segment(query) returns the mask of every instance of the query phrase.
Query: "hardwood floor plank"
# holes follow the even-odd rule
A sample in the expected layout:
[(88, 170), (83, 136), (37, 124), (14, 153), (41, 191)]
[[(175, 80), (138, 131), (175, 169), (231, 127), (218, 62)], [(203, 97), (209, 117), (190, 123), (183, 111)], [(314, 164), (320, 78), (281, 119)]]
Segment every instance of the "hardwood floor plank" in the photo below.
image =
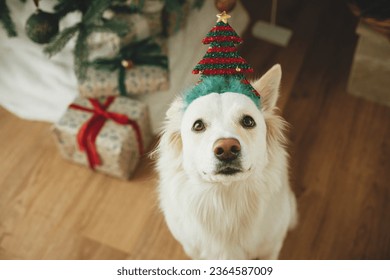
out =
[(161, 213), (157, 210), (152, 212), (150, 218), (147, 219), (147, 223), (143, 229), (143, 233), (140, 237), (137, 243), (133, 248), (127, 259), (188, 259), (183, 250), (179, 244), (173, 237), (170, 233), (163, 217)]
[[(11, 234), (7, 236), (2, 240), (1, 245), (4, 250), (10, 251), (19, 256), (23, 256), (24, 259), (123, 259), (127, 256), (126, 252), (120, 251), (94, 241), (80, 235), (75, 232), (71, 232), (64, 229), (53, 224), (56, 220), (48, 220), (47, 217), (38, 215), (29, 215), (25, 218), (21, 219)], [(0, 255), (2, 257), (8, 257)]]
[[(389, 108), (366, 102), (348, 95), (345, 88), (355, 40), (351, 21), (340, 31), (337, 23), (350, 16), (347, 10), (341, 6), (332, 16), (323, 22), (311, 50), (306, 56), (302, 71), (298, 78), (284, 112), (286, 119), (292, 123), (293, 154), (292, 152), (294, 186), (299, 198), (300, 214), (300, 223), (297, 229), (289, 235), (282, 253), (282, 258), (295, 259), (340, 259), (389, 258), (388, 242), (389, 238), (390, 220), (379, 219), (383, 213), (390, 210), (378, 207), (379, 197), (369, 199), (374, 179), (378, 181), (377, 186), (386, 202), (382, 205), (388, 205), (389, 174), (378, 172), (379, 155), (384, 153), (378, 148), (383, 141), (388, 142), (389, 137), (385, 135), (390, 119)], [(390, 154), (386, 154), (384, 162), (389, 165)], [(379, 245), (378, 240), (382, 240), (383, 245)]]
[[(250, 13), (252, 22), (243, 37), (244, 43), (242, 54), (251, 64), (255, 70), (254, 79), (263, 74), (276, 63), (280, 63), (282, 66), (283, 77), (281, 87), (281, 95), (278, 102), (278, 107), (283, 110), (287, 102), (298, 75), (301, 71), (302, 65), (307, 53), (311, 46), (318, 30), (318, 26), (323, 18), (326, 16), (325, 12), (330, 6), (329, 1), (313, 0), (301, 0), (299, 1), (289, 1), (281, 2), (279, 9), (279, 13), (280, 25), (293, 30), (293, 35), (287, 48), (276, 46), (264, 40), (255, 38), (251, 34), (251, 30), (253, 23), (257, 20), (268, 20), (264, 13), (269, 14), (270, 8), (267, 7), (269, 1), (261, 1), (261, 3), (253, 1), (244, 1), (244, 4)], [(258, 13), (260, 5), (264, 6), (261, 13)]]

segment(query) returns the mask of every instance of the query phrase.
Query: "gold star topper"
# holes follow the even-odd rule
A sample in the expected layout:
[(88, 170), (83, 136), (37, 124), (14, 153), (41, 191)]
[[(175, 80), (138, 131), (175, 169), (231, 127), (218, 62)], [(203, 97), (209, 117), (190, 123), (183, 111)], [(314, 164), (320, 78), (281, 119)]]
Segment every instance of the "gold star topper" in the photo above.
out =
[(217, 22), (220, 22), (221, 21), (225, 23), (225, 24), (228, 23), (228, 19), (232, 17), (230, 15), (225, 12), (227, 11), (224, 11), (220, 14), (218, 14), (216, 15), (218, 19)]

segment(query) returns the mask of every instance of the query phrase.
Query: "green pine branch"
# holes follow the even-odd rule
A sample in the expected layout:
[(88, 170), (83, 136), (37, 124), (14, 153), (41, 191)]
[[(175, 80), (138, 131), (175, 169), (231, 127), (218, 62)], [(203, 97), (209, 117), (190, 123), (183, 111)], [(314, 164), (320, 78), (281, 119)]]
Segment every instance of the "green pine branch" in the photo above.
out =
[(125, 22), (121, 20), (115, 19), (111, 19), (113, 20), (103, 20), (103, 24), (101, 25), (96, 25), (93, 27), (93, 31), (96, 32), (112, 32), (117, 34), (121, 37), (125, 35), (129, 32), (128, 24)]
[(76, 11), (80, 11), (84, 14), (88, 8), (90, 0), (82, 0), (84, 1), (76, 0), (58, 0), (58, 4), (54, 7), (54, 9), (59, 16), (61, 18), (68, 14), (69, 13)]
[(79, 30), (81, 26), (81, 23), (79, 23), (75, 25), (67, 28), (53, 38), (49, 44), (44, 48), (44, 52), (50, 56), (48, 57), (50, 57), (56, 54), (62, 50), (72, 37), (76, 36), (75, 35)]
[[(114, 3), (122, 3), (124, 0), (88, 0), (88, 8), (83, 15), (80, 22), (64, 30), (53, 39), (46, 47), (43, 51), (50, 56), (54, 55), (63, 49), (70, 39), (77, 35), (75, 48), (74, 49), (74, 65), (76, 74), (79, 80), (81, 81), (85, 79), (87, 63), (89, 55), (89, 51), (87, 43), (86, 43), (88, 36), (94, 32), (113, 32), (122, 36), (128, 33), (128, 25), (118, 20), (106, 20), (102, 18), (103, 12), (109, 8)], [(59, 4), (56, 8), (57, 12), (61, 15), (67, 11), (84, 9), (85, 1), (65, 0), (60, 0)]]
[(89, 53), (87, 44), (85, 43), (89, 34), (89, 32), (85, 31), (84, 32), (80, 32), (75, 45), (74, 54), (74, 65), (76, 74), (79, 80), (81, 81), (85, 80), (86, 72), (86, 67), (85, 62), (88, 61), (88, 57)]
[(7, 5), (5, 0), (0, 0), (0, 21), (4, 27), (9, 37), (13, 37), (17, 36), (16, 28), (14, 23), (11, 18), (10, 13), (10, 11)]
[(204, 0), (195, 0), (192, 6), (192, 8), (196, 9), (200, 9), (203, 5), (204, 4)]
[(130, 5), (127, 4), (125, 0), (121, 0), (119, 1), (113, 1), (113, 2), (110, 8), (113, 11), (117, 13), (127, 14), (142, 13), (142, 10), (144, 6), (144, 0), (132, 1)]
[[(180, 11), (181, 7), (186, 4), (186, 0), (165, 0), (165, 4), (164, 7), (167, 12), (176, 12)], [(194, 0), (192, 3), (191, 8), (196, 9), (200, 9), (204, 3), (204, 0)], [(188, 0), (187, 2), (189, 2)]]
[(186, 1), (184, 0), (165, 0), (165, 4), (164, 7), (165, 9), (168, 13), (176, 11), (180, 11), (180, 8), (184, 5)]
[(95, 22), (101, 20), (102, 15), (104, 11), (108, 9), (111, 4), (112, 0), (94, 0), (96, 1), (91, 1), (89, 8), (83, 16), (83, 23), (87, 25)]

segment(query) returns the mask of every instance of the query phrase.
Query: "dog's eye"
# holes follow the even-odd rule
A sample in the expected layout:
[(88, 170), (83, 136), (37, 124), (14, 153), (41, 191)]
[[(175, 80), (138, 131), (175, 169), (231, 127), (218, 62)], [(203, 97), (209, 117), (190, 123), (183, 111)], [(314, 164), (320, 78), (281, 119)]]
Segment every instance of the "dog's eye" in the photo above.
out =
[(256, 126), (256, 122), (254, 120), (251, 116), (246, 115), (242, 118), (241, 123), (241, 125), (245, 128), (252, 128)]
[(202, 120), (196, 120), (193, 125), (192, 128), (193, 131), (197, 132), (201, 132), (205, 130), (205, 126)]

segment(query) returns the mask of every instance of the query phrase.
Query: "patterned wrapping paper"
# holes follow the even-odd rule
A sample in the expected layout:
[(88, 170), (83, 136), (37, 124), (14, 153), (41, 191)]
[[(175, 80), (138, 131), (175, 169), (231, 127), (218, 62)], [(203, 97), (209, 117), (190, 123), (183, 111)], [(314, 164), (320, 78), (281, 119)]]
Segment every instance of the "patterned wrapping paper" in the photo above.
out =
[[(125, 76), (126, 96), (134, 96), (161, 91), (169, 89), (169, 70), (162, 67), (151, 65), (135, 65), (126, 71)], [(86, 72), (86, 79), (78, 82), (80, 96), (88, 98), (95, 98), (105, 96), (118, 96), (122, 95), (119, 89), (119, 69), (112, 70), (101, 69), (97, 69), (93, 67), (89, 67)], [(167, 48), (166, 39), (161, 37), (157, 37), (152, 40), (160, 46), (159, 54), (166, 55), (168, 51)]]
[[(122, 13), (113, 14), (113, 18), (120, 20), (125, 22), (129, 29), (129, 33), (122, 37), (112, 32), (95, 32), (89, 35), (87, 41), (89, 48), (89, 59), (93, 60), (97, 58), (107, 58), (114, 57), (119, 52), (120, 48), (133, 42), (143, 40), (147, 38), (156, 36), (162, 33), (162, 10), (165, 2), (161, 0), (145, 0), (144, 5), (140, 13), (134, 13), (130, 14)], [(138, 5), (137, 1), (128, 1), (127, 5)]]
[(156, 36), (162, 33), (161, 18), (161, 12), (155, 14), (144, 14), (118, 15), (115, 17), (125, 22), (128, 26), (130, 31), (124, 36), (120, 38), (120, 45), (123, 46), (127, 45), (133, 42), (143, 40), (147, 38)]
[[(168, 70), (157, 66), (135, 66), (135, 67), (126, 71), (125, 82), (128, 96), (140, 95), (142, 94), (155, 92), (169, 89), (169, 77)], [(121, 94), (118, 85), (119, 70), (110, 71), (91, 68), (87, 69), (86, 79), (79, 83), (79, 94), (84, 97), (94, 98), (104, 96), (120, 96)]]
[(97, 58), (103, 57), (112, 58), (118, 53), (120, 49), (121, 41), (120, 36), (116, 34), (111, 32), (94, 32), (88, 36), (87, 41), (88, 46), (89, 50), (89, 60), (93, 60)]
[[(117, 123), (107, 118), (96, 139), (96, 149), (103, 164), (95, 166), (95, 170), (123, 179), (129, 179), (133, 173), (140, 159), (139, 145), (137, 141), (136, 133), (131, 125), (122, 125)], [(61, 118), (53, 127), (53, 132), (60, 151), (64, 158), (89, 167), (86, 151), (80, 151), (77, 140), (77, 136), (81, 128), (93, 115), (92, 113), (70, 108), (69, 107)], [(107, 109), (106, 112), (113, 112), (125, 115), (138, 123), (142, 137), (143, 150), (146, 151), (152, 139), (148, 109), (147, 105), (131, 99), (123, 97), (117, 97)], [(85, 98), (77, 97), (73, 103), (87, 108), (93, 108), (89, 100)], [(105, 98), (100, 98), (102, 103)]]

